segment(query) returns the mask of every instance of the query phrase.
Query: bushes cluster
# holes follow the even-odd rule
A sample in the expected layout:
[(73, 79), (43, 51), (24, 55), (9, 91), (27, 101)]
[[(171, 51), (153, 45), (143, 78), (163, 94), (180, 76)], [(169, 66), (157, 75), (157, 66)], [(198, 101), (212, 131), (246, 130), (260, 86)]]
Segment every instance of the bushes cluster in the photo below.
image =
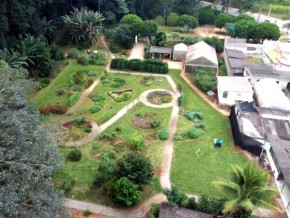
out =
[(180, 96), (178, 98), (178, 105), (179, 107), (183, 105), (184, 103), (184, 92), (181, 92)]
[(89, 65), (87, 64), (94, 65), (98, 65), (102, 66), (106, 65), (106, 58), (104, 53), (100, 51), (98, 51), (98, 54), (85, 54), (79, 50), (74, 48), (69, 51), (68, 56), (70, 58), (76, 59), (78, 64), (85, 65)]
[(164, 130), (160, 132), (159, 133), (159, 139), (162, 140), (167, 140), (169, 136), (169, 135), (168, 131)]
[(195, 75), (195, 81), (198, 87), (202, 90), (206, 92), (210, 90), (213, 90), (217, 85), (217, 79), (214, 73), (209, 71), (202, 70), (198, 70)]
[(67, 106), (58, 104), (47, 104), (40, 106), (39, 111), (40, 113), (45, 115), (52, 114), (65, 114), (67, 111)]
[(158, 128), (161, 124), (161, 120), (157, 119), (153, 119), (150, 123), (151, 127), (154, 128)]
[(136, 150), (140, 150), (144, 147), (145, 143), (143, 135), (135, 134), (131, 137), (130, 143), (133, 149)]
[(90, 113), (96, 113), (100, 111), (101, 109), (101, 108), (97, 106), (94, 106), (89, 109)]
[(164, 62), (157, 60), (144, 60), (134, 59), (130, 60), (119, 58), (114, 58), (116, 59), (112, 59), (110, 66), (112, 69), (123, 70), (135, 71), (148, 72), (165, 74), (168, 73), (168, 64), (165, 62)]
[(73, 106), (79, 99), (80, 97), (80, 93), (78, 92), (74, 92), (73, 95), (70, 96), (69, 101), (69, 106)]
[(101, 156), (99, 167), (96, 175), (92, 184), (91, 188), (98, 188), (104, 185), (106, 189), (107, 193), (115, 203), (126, 206), (132, 206), (137, 204), (141, 197), (142, 186), (148, 184), (152, 178), (153, 174), (153, 167), (149, 159), (137, 154), (128, 154), (124, 156), (118, 160), (116, 160), (116, 153), (107, 152)]
[(68, 160), (76, 162), (76, 161), (80, 161), (82, 157), (82, 153), (80, 149), (73, 149), (73, 150), (69, 152), (68, 157), (67, 155)]
[(177, 206), (194, 210), (206, 213), (211, 214), (215, 217), (222, 215), (222, 211), (224, 206), (225, 199), (220, 198), (219, 199), (207, 196), (201, 196), (198, 201), (193, 197), (189, 197), (184, 193), (179, 190), (176, 186), (173, 186), (172, 189), (164, 189), (163, 192), (166, 196), (168, 201), (172, 204)]
[(200, 112), (196, 112), (188, 110), (184, 112), (183, 115), (188, 119), (194, 121), (192, 120), (198, 119), (202, 120), (204, 119), (204, 115)]

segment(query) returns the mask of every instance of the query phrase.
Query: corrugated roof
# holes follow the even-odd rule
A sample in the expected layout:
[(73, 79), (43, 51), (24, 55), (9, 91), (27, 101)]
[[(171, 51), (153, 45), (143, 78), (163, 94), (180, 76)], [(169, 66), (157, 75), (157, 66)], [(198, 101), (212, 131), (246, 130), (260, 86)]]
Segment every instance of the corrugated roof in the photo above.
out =
[(247, 66), (247, 62), (243, 59), (233, 58), (228, 58), (229, 63), (232, 69), (233, 68), (245, 68), (243, 67)]
[(194, 61), (195, 60), (201, 57), (202, 57), (208, 60), (217, 66), (218, 65), (218, 61), (215, 48), (214, 48), (203, 41), (201, 41), (188, 47), (188, 49), (186, 57), (186, 62)]
[(253, 93), (253, 90), (249, 81), (246, 77), (228, 76), (218, 76), (217, 78), (219, 91), (220, 90), (223, 91), (235, 92), (244, 93)]
[(169, 205), (165, 203), (161, 204), (159, 215), (159, 218), (212, 218), (214, 217), (210, 214), (208, 214), (192, 210)]
[(168, 47), (152, 46), (150, 48), (150, 52), (153, 53), (158, 53), (167, 54), (171, 54), (172, 52), (172, 48)]
[(230, 58), (234, 58), (245, 59), (245, 56), (243, 52), (239, 50), (233, 49), (226, 49), (227, 56)]

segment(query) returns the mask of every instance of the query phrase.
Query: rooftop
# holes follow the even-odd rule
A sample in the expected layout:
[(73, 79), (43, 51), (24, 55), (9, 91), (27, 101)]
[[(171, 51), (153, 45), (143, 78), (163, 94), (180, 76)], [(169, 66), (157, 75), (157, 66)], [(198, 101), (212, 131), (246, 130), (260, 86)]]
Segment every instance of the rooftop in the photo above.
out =
[(244, 77), (230, 76), (218, 76), (217, 78), (218, 82), (218, 86), (220, 90), (233, 92), (246, 93), (253, 93), (253, 90), (249, 81), (248, 78)]
[(178, 43), (180, 44), (176, 44), (174, 47), (174, 51), (187, 51), (188, 47), (187, 45), (183, 43)]
[(159, 214), (159, 218), (213, 218), (213, 216), (209, 214), (204, 213), (188, 209), (178, 207), (169, 205), (169, 204), (164, 203), (162, 204), (161, 205)]
[(232, 69), (233, 68), (241, 68), (241, 69), (245, 67), (246, 65), (247, 67), (247, 63), (244, 59), (232, 58), (228, 58), (229, 63)]
[(171, 54), (172, 52), (172, 48), (168, 47), (152, 46), (150, 48), (150, 52), (153, 53), (158, 53), (167, 54)]
[(246, 57), (242, 51), (234, 49), (225, 49), (228, 57), (230, 58), (234, 58), (245, 59), (245, 57)]

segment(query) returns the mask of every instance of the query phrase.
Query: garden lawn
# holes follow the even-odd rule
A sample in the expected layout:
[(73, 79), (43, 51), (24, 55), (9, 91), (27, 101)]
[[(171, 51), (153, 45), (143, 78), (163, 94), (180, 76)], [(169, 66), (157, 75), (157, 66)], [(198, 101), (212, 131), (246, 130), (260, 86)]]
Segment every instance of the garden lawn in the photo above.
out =
[[(75, 63), (75, 61), (69, 61), (69, 65), (64, 67), (62, 71), (54, 78), (48, 86), (39, 91), (33, 96), (32, 97), (32, 101), (38, 108), (40, 105), (47, 104), (54, 104), (59, 103), (65, 105), (67, 105), (70, 96), (66, 94), (61, 96), (57, 96), (55, 93), (57, 88), (67, 86), (72, 79), (72, 75), (78, 71), (81, 70), (88, 70), (93, 71), (97, 73), (97, 76), (91, 77), (89, 78), (95, 79), (98, 77), (105, 68), (105, 66), (101, 66), (89, 65), (86, 66)], [(83, 92), (85, 88), (83, 86), (82, 92)]]
[[(142, 104), (137, 104), (132, 110), (102, 133), (103, 134), (115, 135), (114, 140), (110, 140), (102, 141), (97, 138), (91, 143), (78, 147), (82, 150), (83, 156), (80, 162), (71, 162), (67, 160), (65, 162), (65, 168), (55, 175), (54, 180), (55, 185), (60, 189), (62, 188), (63, 181), (75, 180), (75, 187), (68, 193), (66, 193), (66, 197), (73, 198), (90, 202), (108, 205), (114, 205), (112, 203), (103, 190), (99, 190), (91, 191), (89, 188), (93, 180), (97, 170), (100, 156), (106, 152), (116, 152), (118, 158), (127, 153), (134, 152), (130, 147), (129, 143), (130, 137), (134, 134), (141, 134), (145, 136), (154, 135), (161, 130), (168, 129), (172, 108), (157, 109), (149, 107)], [(161, 193), (160, 182), (158, 177), (160, 172), (160, 166), (162, 162), (162, 158), (164, 149), (164, 141), (160, 141), (159, 139), (151, 137), (146, 137), (145, 148), (138, 152), (149, 158), (151, 160), (155, 170), (155, 175), (149, 185), (145, 186), (142, 195), (142, 199), (140, 203), (153, 196), (157, 193)], [(141, 113), (146, 111), (153, 111), (163, 120), (159, 128), (152, 130), (153, 129), (146, 130), (135, 127), (131, 122), (131, 117), (137, 113)], [(60, 148), (60, 153), (65, 159), (71, 149), (67, 148)], [(91, 145), (95, 143), (99, 145), (99, 149), (93, 149)], [(121, 132), (116, 130), (117, 127), (121, 128)]]
[[(181, 78), (178, 70), (171, 70), (170, 73), (176, 83), (180, 83), (183, 88), (185, 99), (185, 103), (181, 110), (189, 109), (190, 110), (203, 113), (205, 118), (204, 121), (207, 127), (204, 134), (197, 139), (174, 142), (174, 154), (171, 172), (171, 182), (183, 191), (189, 194), (202, 195), (202, 194), (216, 197), (220, 196), (218, 191), (211, 185), (212, 181), (222, 178), (227, 179), (229, 178), (229, 173), (233, 164), (237, 164), (243, 166), (250, 161), (240, 152), (236, 152), (231, 149), (234, 144), (230, 126), (229, 119), (215, 110), (203, 100), (199, 97), (197, 93), (190, 88)], [(178, 122), (177, 132), (183, 132), (192, 126), (192, 122), (180, 115)], [(221, 138), (224, 142), (221, 148), (217, 149), (213, 146), (213, 138)]]
[[(85, 116), (96, 121), (100, 125), (108, 120), (124, 107), (137, 98), (145, 91), (151, 89), (158, 89), (163, 88), (171, 91), (172, 89), (166, 78), (162, 77), (154, 77), (163, 81), (161, 85), (157, 85), (153, 83), (149, 86), (142, 85), (139, 80), (142, 80), (143, 76), (134, 75), (116, 74), (110, 74), (109, 72), (108, 77), (111, 78), (118, 78), (123, 79), (127, 82), (125, 85), (119, 88), (115, 88), (105, 87), (101, 81), (93, 91), (90, 96), (99, 95), (105, 97), (104, 105), (100, 111), (96, 113), (89, 113), (89, 109), (94, 106), (97, 106), (95, 102), (94, 102), (88, 97), (83, 103), (73, 114), (73, 116)], [(133, 89), (133, 94), (131, 98), (123, 102), (115, 102), (107, 93), (111, 91), (116, 91), (125, 90), (127, 89)]]

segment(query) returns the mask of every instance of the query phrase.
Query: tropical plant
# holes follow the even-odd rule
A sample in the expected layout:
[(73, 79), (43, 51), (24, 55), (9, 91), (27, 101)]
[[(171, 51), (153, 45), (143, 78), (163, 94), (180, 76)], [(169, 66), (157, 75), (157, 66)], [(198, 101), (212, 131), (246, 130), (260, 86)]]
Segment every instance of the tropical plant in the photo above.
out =
[(0, 50), (0, 60), (4, 61), (12, 68), (18, 69), (27, 66), (27, 58), (26, 56), (22, 56), (19, 52), (13, 50), (9, 50), (5, 48), (2, 50)]
[(98, 32), (100, 28), (101, 23), (104, 19), (103, 15), (97, 12), (92, 11), (85, 7), (83, 7), (79, 9), (78, 8), (74, 8), (70, 15), (66, 15), (62, 17), (65, 24), (68, 25), (70, 34), (71, 36), (71, 40), (77, 45), (79, 45), (79, 43), (85, 43), (87, 42), (91, 44), (93, 43), (98, 35)]
[(276, 196), (277, 192), (275, 188), (268, 186), (269, 182), (270, 176), (268, 172), (258, 169), (256, 165), (250, 164), (243, 167), (235, 165), (230, 173), (230, 178), (228, 181), (224, 180), (213, 181), (213, 185), (224, 193), (227, 200), (224, 205), (223, 212), (227, 214), (237, 215), (246, 213), (251, 214), (252, 211), (258, 207), (263, 207), (273, 209), (277, 209), (271, 202), (272, 198)]

